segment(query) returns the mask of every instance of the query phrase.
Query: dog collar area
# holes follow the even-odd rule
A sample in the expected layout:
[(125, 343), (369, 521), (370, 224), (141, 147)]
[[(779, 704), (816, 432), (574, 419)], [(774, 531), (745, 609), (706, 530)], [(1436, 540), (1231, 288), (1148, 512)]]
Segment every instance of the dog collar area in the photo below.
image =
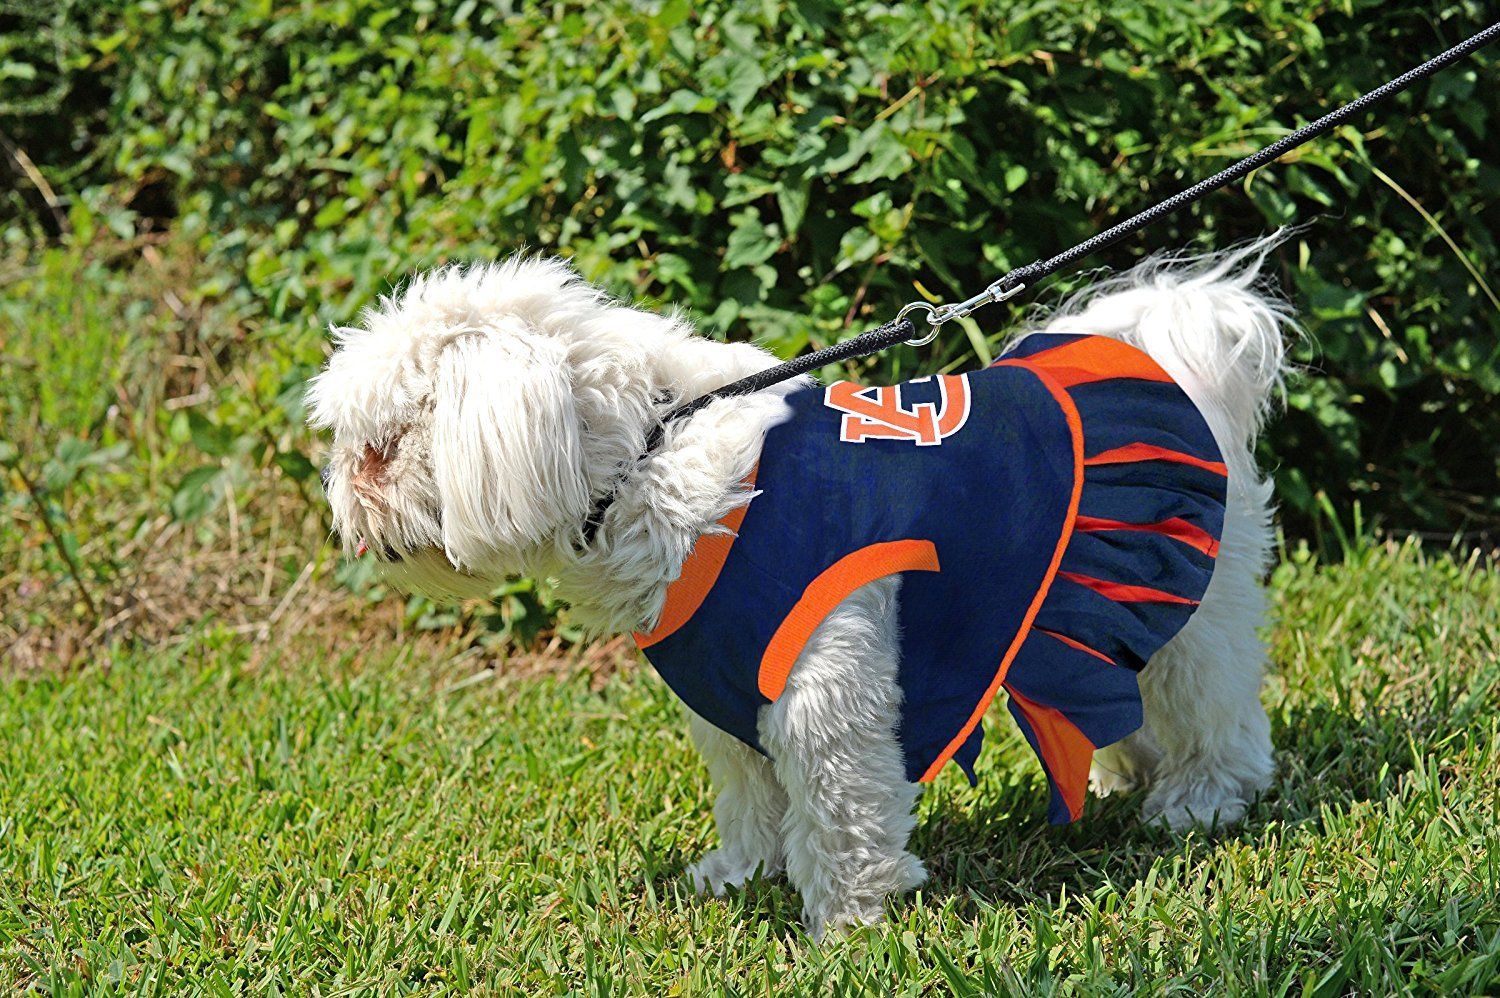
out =
[[(592, 505), (584, 521), (582, 531), (583, 549), (591, 547), (609, 509), (617, 498), (624, 481), (630, 473), (648, 460), (664, 439), (665, 431), (671, 423), (690, 416), (704, 406), (716, 396), (710, 394), (671, 409), (649, 431), (642, 450), (633, 463), (620, 469), (611, 481), (610, 486)], [(671, 401), (673, 396), (660, 392), (653, 400), (659, 406)]]

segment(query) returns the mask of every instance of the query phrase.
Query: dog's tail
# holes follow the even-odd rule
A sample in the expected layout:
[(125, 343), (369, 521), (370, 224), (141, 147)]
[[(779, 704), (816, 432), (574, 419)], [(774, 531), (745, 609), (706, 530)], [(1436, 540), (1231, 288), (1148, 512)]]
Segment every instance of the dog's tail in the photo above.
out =
[(1267, 286), (1260, 273), (1269, 253), (1289, 235), (1285, 229), (1225, 252), (1201, 256), (1156, 256), (1117, 276), (1106, 278), (1065, 302), (1040, 331), (1052, 333), (1089, 333), (1113, 337), (1142, 349), (1179, 382), (1215, 425), (1222, 446), (1249, 452), (1287, 371), (1287, 336), (1296, 332), (1291, 307)]

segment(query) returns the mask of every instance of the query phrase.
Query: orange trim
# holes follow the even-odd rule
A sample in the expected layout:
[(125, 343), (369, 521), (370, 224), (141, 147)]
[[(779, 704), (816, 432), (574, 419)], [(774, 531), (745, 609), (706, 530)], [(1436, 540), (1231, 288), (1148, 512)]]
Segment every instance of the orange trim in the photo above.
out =
[(1077, 640), (1062, 634), (1046, 629), (1038, 627), (1036, 630), (1040, 633), (1045, 634), (1075, 649), (1085, 653), (1112, 665), (1117, 664), (1113, 659), (1101, 652)]
[(1086, 795), (1089, 771), (1095, 747), (1082, 732), (1057, 709), (1037, 703), (1023, 696), (1010, 686), (1006, 686), (1007, 692), (1014, 701), (1033, 730), (1039, 750), (1052, 781), (1056, 785), (1074, 821), (1081, 816)]
[(1156, 602), (1198, 606), (1199, 601), (1148, 587), (1131, 585), (1068, 572), (1060, 572), (1060, 577), (1096, 591), (1115, 602), (1127, 603), (1138, 602)]
[(1063, 388), (1120, 378), (1172, 383), (1172, 378), (1144, 352), (1120, 341), (1101, 336), (1090, 336), (1085, 338), (1040, 352), (1018, 360), (1047, 373)]
[(1072, 439), (1074, 474), (1073, 487), (1064, 521), (1052, 559), (1017, 632), (999, 664), (994, 679), (977, 704), (966, 723), (921, 776), (919, 782), (930, 782), (969, 737), (994, 699), (1016, 655), (1023, 644), (1057, 574), (1063, 555), (1072, 536), (1083, 484), (1083, 436), (1081, 419), (1076, 407), (1062, 385), (1049, 373), (1029, 364), (1033, 358), (1017, 358), (1000, 362), (996, 366), (1015, 366), (1028, 370), (1039, 379), (1052, 395), (1064, 414)]
[(1107, 451), (1086, 459), (1085, 466), (1094, 466), (1157, 460), (1194, 466), (1227, 477), (1227, 467), (1221, 462), (1213, 462), (1185, 453), (1144, 443), (1134, 443)]
[[(669, 637), (684, 625), (699, 608), (718, 578), (749, 507), (749, 502), (729, 512), (719, 523), (728, 533), (717, 532), (701, 535), (681, 568), (678, 578), (669, 584), (664, 605), (655, 627), (649, 633), (635, 632), (634, 637), (638, 648), (645, 649)], [(753, 487), (758, 466), (745, 481), (746, 488)]]
[(814, 579), (780, 625), (763, 653), (758, 676), (758, 689), (768, 700), (776, 701), (783, 692), (791, 670), (816, 628), (836, 606), (857, 588), (882, 577), (904, 571), (940, 571), (935, 545), (929, 540), (904, 539), (869, 545), (844, 556)]
[(1076, 530), (1084, 532), (1109, 531), (1129, 531), (1148, 532), (1168, 537), (1192, 547), (1212, 558), (1216, 558), (1219, 548), (1219, 541), (1208, 532), (1180, 518), (1175, 518), (1153, 523), (1139, 524), (1085, 516), (1078, 516)]

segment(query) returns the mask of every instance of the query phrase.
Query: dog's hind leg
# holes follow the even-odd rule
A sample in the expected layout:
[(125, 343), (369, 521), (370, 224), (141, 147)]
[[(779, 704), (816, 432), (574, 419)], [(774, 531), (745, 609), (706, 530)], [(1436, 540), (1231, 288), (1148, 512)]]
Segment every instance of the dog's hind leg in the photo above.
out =
[(740, 887), (758, 872), (767, 877), (781, 873), (785, 864), (780, 832), (788, 801), (767, 758), (689, 710), (691, 735), (706, 763), (716, 794), (714, 813), (721, 844), (688, 869), (689, 880), (698, 892), (722, 895), (728, 887)]
[(1129, 793), (1148, 783), (1153, 769), (1160, 758), (1160, 751), (1151, 738), (1149, 731), (1143, 728), (1122, 740), (1097, 750), (1094, 755), (1090, 771), (1089, 784), (1091, 791), (1101, 798), (1116, 793)]
[(1140, 676), (1145, 722), (1141, 731), (1099, 753), (1091, 782), (1103, 793), (1144, 783), (1149, 787), (1144, 816), (1179, 829), (1193, 824), (1231, 823), (1242, 814), (1249, 800), (1269, 783), (1272, 767), (1268, 720), (1258, 698), (1266, 655), (1256, 632), (1264, 620), (1265, 604), (1259, 585), (1271, 550), (1270, 484), (1261, 480), (1254, 461), (1256, 436), (1286, 369), (1286, 335), (1293, 323), (1288, 305), (1258, 287), (1258, 276), (1270, 253), (1288, 236), (1286, 232), (1204, 259), (1157, 259), (1103, 282), (1061, 308), (1046, 324), (1047, 333), (1101, 333), (1143, 349), (1189, 393), (1212, 429), (1229, 470), (1229, 492), (1223, 535), (1212, 582), (1192, 620), (1148, 664)]
[(1123, 755), (1127, 767), (1149, 776), (1142, 818), (1176, 828), (1233, 824), (1242, 816), (1250, 801), (1270, 784), (1274, 766), (1269, 721), (1259, 696), (1266, 664), (1265, 647), (1257, 631), (1265, 622), (1266, 600), (1260, 581), (1270, 549), (1269, 484), (1254, 483), (1239, 491), (1232, 477), (1224, 534), (1213, 579), (1199, 607), (1184, 629), (1149, 662), (1140, 677), (1146, 725), (1102, 762), (1118, 766)]
[(781, 697), (762, 710), (759, 729), (789, 801), (783, 826), (788, 876), (802, 894), (804, 923), (814, 938), (882, 919), (886, 897), (914, 889), (926, 880), (925, 869), (906, 847), (915, 823), (913, 807), (920, 788), (906, 781), (904, 761), (896, 734), (899, 712), (897, 609), (899, 578), (891, 577), (860, 587), (822, 621), (797, 660)]

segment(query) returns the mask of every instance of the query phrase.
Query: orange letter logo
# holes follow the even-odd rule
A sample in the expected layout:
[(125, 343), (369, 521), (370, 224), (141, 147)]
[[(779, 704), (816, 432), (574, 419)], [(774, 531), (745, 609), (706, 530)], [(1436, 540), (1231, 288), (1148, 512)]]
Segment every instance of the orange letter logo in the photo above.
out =
[(920, 446), (934, 446), (960, 429), (969, 418), (970, 400), (966, 375), (942, 375), (938, 380), (941, 402), (937, 404), (929, 402), (915, 403), (909, 409), (901, 404), (900, 387), (862, 387), (851, 382), (838, 382), (828, 386), (825, 393), (825, 404), (844, 413), (840, 428), (840, 439), (845, 442), (862, 443), (870, 439), (892, 439), (909, 440)]

